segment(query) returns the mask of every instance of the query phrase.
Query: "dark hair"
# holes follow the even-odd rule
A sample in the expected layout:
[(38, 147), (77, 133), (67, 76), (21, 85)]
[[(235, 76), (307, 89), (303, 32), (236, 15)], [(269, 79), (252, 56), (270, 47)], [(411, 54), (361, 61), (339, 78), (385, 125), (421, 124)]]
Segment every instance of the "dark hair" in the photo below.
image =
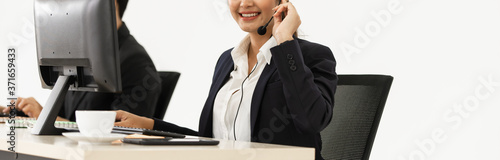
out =
[(120, 18), (122, 18), (128, 3), (128, 0), (117, 0), (117, 2), (119, 6), (119, 14)]

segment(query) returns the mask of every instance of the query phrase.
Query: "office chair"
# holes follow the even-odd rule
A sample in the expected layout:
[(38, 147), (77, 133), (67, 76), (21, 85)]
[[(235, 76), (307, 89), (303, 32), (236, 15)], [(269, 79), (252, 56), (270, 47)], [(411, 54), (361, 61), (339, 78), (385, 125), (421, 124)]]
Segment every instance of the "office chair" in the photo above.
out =
[(163, 119), (167, 109), (170, 100), (172, 96), (177, 83), (180, 76), (179, 72), (159, 71), (158, 74), (162, 81), (161, 84), (161, 90), (160, 95), (158, 99), (157, 105), (153, 116), (154, 118)]
[(338, 75), (339, 79), (335, 96), (335, 101), (332, 119), (329, 125), (321, 132), (322, 143), (322, 156), (326, 159), (368, 159), (370, 154), (377, 130), (388, 94), (393, 80), (393, 76), (379, 75)]

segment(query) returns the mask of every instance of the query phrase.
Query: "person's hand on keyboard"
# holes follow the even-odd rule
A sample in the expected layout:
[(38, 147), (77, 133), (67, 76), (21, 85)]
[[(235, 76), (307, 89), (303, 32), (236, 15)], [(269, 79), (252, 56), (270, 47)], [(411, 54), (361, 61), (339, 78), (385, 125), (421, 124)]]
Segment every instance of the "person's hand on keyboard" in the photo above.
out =
[[(9, 107), (4, 106), (0, 105), (0, 111), (1, 113), (0, 114), (9, 114), (10, 110)], [(12, 104), (14, 100), (11, 100), (11, 104)]]
[(118, 110), (117, 112), (116, 110), (116, 119), (115, 126), (127, 127), (136, 128), (153, 129), (154, 124), (154, 120), (149, 118), (136, 115), (133, 114), (122, 110)]
[[(30, 117), (37, 118), (38, 118), (39, 115), (42, 109), (42, 106), (32, 97), (26, 98), (18, 97), (16, 105), (16, 109), (23, 112)], [(11, 112), (10, 111), (10, 108), (6, 107), (4, 108), (3, 108), (2, 112), (7, 113)]]
[(8, 107), (2, 106), (0, 106), (0, 117), (8, 117), (9, 115), (9, 113), (7, 112), (3, 112), (4, 109)]
[(4, 112), (5, 109), (6, 111), (7, 107), (3, 106), (0, 105), (0, 111), (3, 113), (7, 113), (9, 112)]

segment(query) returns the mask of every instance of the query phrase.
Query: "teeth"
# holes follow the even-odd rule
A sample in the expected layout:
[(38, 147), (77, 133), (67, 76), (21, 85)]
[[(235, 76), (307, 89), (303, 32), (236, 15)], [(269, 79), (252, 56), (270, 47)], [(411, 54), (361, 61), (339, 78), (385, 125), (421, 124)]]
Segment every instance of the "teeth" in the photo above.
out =
[(256, 16), (259, 14), (257, 13), (252, 13), (250, 14), (242, 14), (243, 17), (251, 17)]

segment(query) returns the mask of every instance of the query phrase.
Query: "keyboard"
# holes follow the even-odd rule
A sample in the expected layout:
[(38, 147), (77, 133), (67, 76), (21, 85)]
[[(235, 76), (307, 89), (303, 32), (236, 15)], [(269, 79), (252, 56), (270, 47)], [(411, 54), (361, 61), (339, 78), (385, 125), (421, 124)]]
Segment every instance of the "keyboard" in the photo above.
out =
[[(6, 125), (10, 127), (11, 126), (18, 128), (32, 128), (36, 122), (37, 121), (35, 118), (23, 117), (17, 117), (12, 120), (15, 120), (15, 123), (11, 124), (12, 123), (8, 123), (9, 118), (7, 117), (0, 117), (0, 123), (6, 123)], [(62, 121), (56, 121), (53, 125), (57, 128), (75, 128), (76, 130), (78, 129), (77, 126), (76, 122)]]
[(0, 122), (4, 123), (7, 125), (5, 126), (20, 128), (26, 128), (33, 125), (30, 125), (37, 121), (36, 120), (35, 118), (21, 117), (17, 117), (11, 120), (14, 120), (14, 123), (8, 123), (10, 119), (7, 117), (1, 117)]
[(0, 117), (10, 117), (10, 114), (5, 113), (1, 112), (0, 113)]

